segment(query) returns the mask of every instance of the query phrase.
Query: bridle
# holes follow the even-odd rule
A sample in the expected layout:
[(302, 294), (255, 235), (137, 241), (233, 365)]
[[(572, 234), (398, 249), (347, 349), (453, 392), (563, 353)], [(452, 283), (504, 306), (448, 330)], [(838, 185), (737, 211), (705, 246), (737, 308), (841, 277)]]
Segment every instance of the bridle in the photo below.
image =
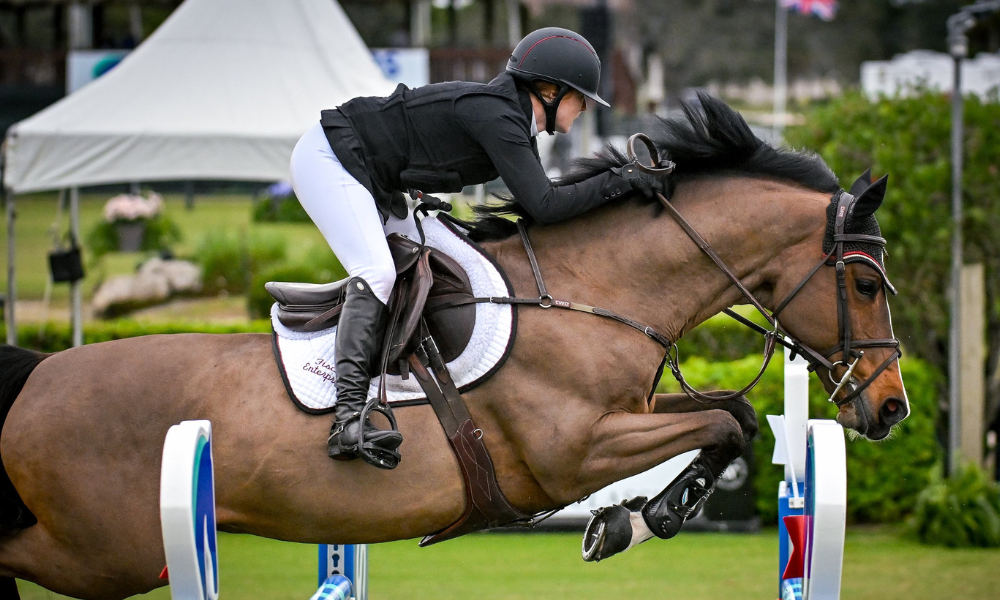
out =
[[(854, 400), (887, 368), (902, 355), (898, 338), (853, 340), (847, 299), (846, 264), (853, 261), (845, 253), (845, 243), (860, 242), (886, 247), (886, 239), (877, 236), (845, 233), (846, 224), (854, 209), (857, 197), (841, 189), (832, 199), (837, 202), (834, 225), (833, 246), (778, 305), (770, 314), (718, 256), (706, 241), (690, 225), (661, 193), (655, 193), (659, 201), (685, 232), (733, 283), (754, 308), (765, 318), (772, 328), (768, 330), (728, 308), (723, 312), (765, 336), (764, 362), (756, 378), (743, 389), (727, 396), (707, 395), (697, 391), (687, 384), (680, 371), (676, 341), (668, 349), (667, 361), (675, 377), (689, 396), (699, 401), (717, 401), (721, 399), (733, 399), (747, 393), (759, 382), (771, 359), (776, 343), (789, 348), (793, 357), (800, 354), (808, 361), (810, 372), (822, 367), (828, 371), (828, 377), (835, 387), (828, 400), (839, 407)], [(780, 326), (777, 317), (822, 267), (832, 265), (836, 270), (837, 286), (838, 344), (821, 353), (798, 340)], [(644, 173), (661, 176), (669, 174), (674, 168), (672, 161), (661, 164), (654, 143), (644, 134), (638, 133), (628, 139), (627, 156), (634, 166)], [(894, 350), (865, 381), (858, 383), (853, 373), (867, 348), (884, 348)], [(645, 166), (637, 160), (634, 145), (637, 140), (647, 146), (651, 159), (651, 166)], [(884, 289), (895, 292), (880, 269)], [(838, 365), (847, 368), (838, 381), (834, 375)], [(837, 394), (845, 388), (851, 388), (845, 397), (837, 399)], [(839, 359), (831, 362), (832, 357), (839, 353)]]
[[(877, 236), (845, 233), (845, 227), (858, 198), (842, 190), (833, 196), (838, 202), (835, 215), (833, 246), (780, 303), (773, 312), (769, 312), (742, 283), (705, 240), (663, 195), (657, 192), (656, 196), (665, 209), (702, 251), (711, 259), (755, 309), (767, 320), (772, 329), (767, 329), (728, 308), (724, 312), (739, 322), (765, 336), (765, 345), (762, 365), (756, 377), (742, 389), (726, 394), (699, 392), (689, 385), (681, 373), (678, 344), (649, 326), (606, 309), (554, 298), (547, 290), (525, 226), (521, 220), (516, 222), (540, 295), (535, 298), (505, 297), (476, 297), (465, 294), (455, 294), (438, 304), (437, 309), (472, 303), (487, 303), (531, 306), (579, 311), (614, 320), (641, 332), (664, 347), (666, 351), (661, 367), (668, 366), (684, 392), (693, 399), (706, 404), (736, 399), (751, 391), (762, 378), (778, 345), (788, 348), (793, 356), (802, 355), (808, 362), (810, 371), (825, 367), (835, 388), (828, 400), (839, 407), (854, 400), (886, 369), (902, 355), (898, 338), (853, 340), (847, 302), (846, 263), (866, 258), (845, 252), (845, 242), (860, 242), (885, 246), (886, 240)], [(799, 341), (781, 326), (777, 317), (821, 268), (831, 262), (836, 269), (839, 343), (822, 353)], [(631, 164), (627, 166), (655, 176), (665, 176), (674, 170), (675, 164), (667, 160), (661, 163), (654, 144), (645, 134), (638, 133), (629, 138), (626, 152)], [(866, 348), (888, 347), (894, 350), (865, 381), (860, 383), (853, 376)], [(651, 166), (642, 165), (636, 158), (634, 143), (638, 140), (648, 148), (651, 159)], [(885, 290), (895, 293), (883, 272), (879, 269)], [(834, 374), (839, 364), (847, 369), (836, 381)], [(439, 208), (425, 202), (417, 211)], [(846, 387), (850, 388), (848, 394), (839, 400), (835, 397)], [(471, 230), (471, 225), (449, 216), (451, 220)], [(830, 359), (839, 353), (840, 357), (835, 362)]]

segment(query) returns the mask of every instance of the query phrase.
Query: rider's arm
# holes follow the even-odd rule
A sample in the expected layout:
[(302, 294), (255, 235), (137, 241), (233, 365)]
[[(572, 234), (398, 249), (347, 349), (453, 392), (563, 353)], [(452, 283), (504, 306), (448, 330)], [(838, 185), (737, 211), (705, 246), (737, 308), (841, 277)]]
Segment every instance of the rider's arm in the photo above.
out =
[[(524, 116), (488, 97), (469, 97), (461, 99), (456, 107), (465, 119), (469, 133), (479, 142), (490, 158), (501, 177), (515, 198), (535, 221), (541, 223), (552, 223), (565, 220), (595, 208), (630, 191), (632, 187), (620, 176), (608, 170), (576, 184), (555, 185), (549, 180), (532, 149)], [(488, 117), (482, 116), (486, 111), (492, 114)]]

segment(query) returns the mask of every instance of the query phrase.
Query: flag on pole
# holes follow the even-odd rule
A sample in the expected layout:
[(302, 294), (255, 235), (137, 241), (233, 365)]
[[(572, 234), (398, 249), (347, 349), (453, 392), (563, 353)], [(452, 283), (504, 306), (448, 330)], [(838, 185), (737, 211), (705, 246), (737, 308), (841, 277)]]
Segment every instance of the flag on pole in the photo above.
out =
[(782, 6), (789, 9), (792, 9), (803, 15), (814, 15), (825, 21), (831, 21), (835, 16), (837, 9), (837, 4), (836, 0), (781, 0)]

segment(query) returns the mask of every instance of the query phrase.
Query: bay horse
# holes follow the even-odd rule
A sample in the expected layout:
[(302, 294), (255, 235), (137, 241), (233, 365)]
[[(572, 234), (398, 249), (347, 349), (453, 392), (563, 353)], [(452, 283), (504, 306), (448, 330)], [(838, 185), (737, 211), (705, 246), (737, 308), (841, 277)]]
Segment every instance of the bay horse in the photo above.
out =
[[(0, 454), (9, 481), (0, 481), (0, 582), (8, 594), (18, 577), (62, 594), (93, 599), (119, 599), (166, 584), (159, 576), (165, 563), (158, 509), (161, 452), (167, 428), (185, 419), (209, 419), (213, 424), (218, 526), (222, 530), (306, 543), (371, 543), (417, 537), (441, 530), (460, 517), (466, 500), (458, 464), (430, 406), (399, 408), (396, 413), (404, 439), (402, 464), (389, 472), (357, 462), (336, 462), (325, 456), (329, 418), (306, 415), (290, 403), (272, 356), (270, 335), (152, 335), (96, 344), (44, 355), (9, 347), (0, 348), (0, 416), (4, 416)], [(611, 320), (574, 312), (520, 307), (516, 342), (504, 366), (489, 380), (463, 395), (496, 466), (500, 487), (513, 505), (527, 514), (559, 507), (686, 451), (701, 448), (724, 468), (756, 430), (756, 419), (744, 398), (705, 405), (682, 394), (653, 394), (664, 349), (648, 337)], [(664, 121), (652, 137), (659, 152), (676, 163), (670, 202), (706, 239), (766, 308), (774, 309), (822, 257), (831, 195), (839, 190), (838, 180), (818, 156), (773, 148), (755, 137), (741, 117), (719, 101), (703, 96), (700, 107), (688, 106), (685, 120)], [(605, 308), (649, 325), (672, 340), (744, 298), (656, 202), (628, 195), (565, 223), (528, 227), (538, 261), (553, 296)], [(897, 361), (876, 372), (891, 350), (871, 348), (855, 366), (858, 379), (876, 375), (860, 395), (839, 407), (837, 421), (871, 439), (882, 439), (909, 411)], [(803, 343), (823, 349), (840, 343), (834, 268), (819, 268), (782, 312), (781, 326)], [(884, 274), (870, 262), (846, 264), (846, 300), (852, 334), (858, 339), (892, 337)], [(487, 213), (473, 232), (506, 272), (518, 297), (536, 294), (535, 281), (520, 241), (505, 221)], [(622, 154), (610, 150), (581, 164), (577, 177), (623, 163)], [(818, 372), (832, 393), (832, 373)]]

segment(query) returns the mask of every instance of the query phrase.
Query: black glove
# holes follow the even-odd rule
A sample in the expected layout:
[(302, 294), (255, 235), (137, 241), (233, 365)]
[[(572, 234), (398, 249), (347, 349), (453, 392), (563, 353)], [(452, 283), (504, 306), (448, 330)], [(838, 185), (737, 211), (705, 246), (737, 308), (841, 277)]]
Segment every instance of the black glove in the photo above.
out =
[(666, 196), (668, 189), (667, 175), (653, 175), (645, 173), (639, 170), (634, 162), (626, 164), (621, 167), (612, 169), (612, 171), (619, 175), (628, 182), (632, 190), (640, 192), (648, 198), (652, 198), (656, 192)]

